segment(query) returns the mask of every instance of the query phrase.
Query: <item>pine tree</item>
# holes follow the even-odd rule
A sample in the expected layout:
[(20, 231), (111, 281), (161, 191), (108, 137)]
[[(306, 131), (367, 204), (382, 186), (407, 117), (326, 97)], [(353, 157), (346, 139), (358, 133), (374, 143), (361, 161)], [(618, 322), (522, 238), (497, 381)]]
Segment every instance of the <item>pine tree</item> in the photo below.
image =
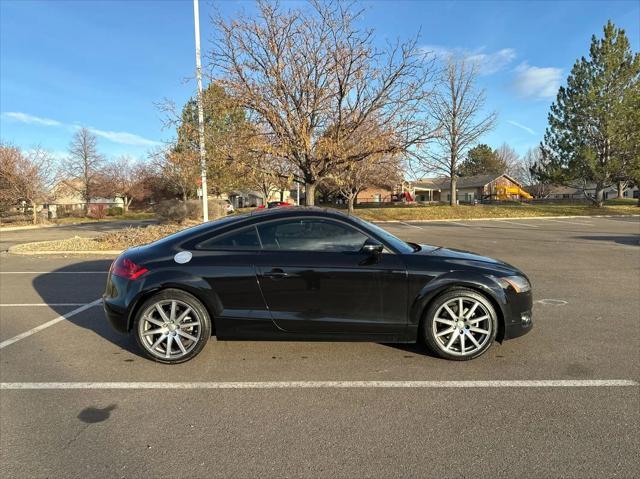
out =
[[(583, 57), (575, 63), (568, 78), (566, 87), (561, 87), (549, 115), (549, 124), (542, 145), (542, 162), (536, 166), (536, 175), (541, 179), (582, 189), (595, 206), (602, 207), (604, 189), (631, 174), (634, 157), (638, 157), (637, 142), (634, 151), (630, 151), (633, 142), (628, 138), (640, 129), (637, 116), (633, 108), (633, 98), (638, 95), (640, 68), (640, 55), (633, 53), (624, 30), (616, 28), (610, 20), (604, 28), (604, 38), (598, 39), (593, 35), (588, 59)], [(595, 187), (595, 194), (587, 192)]]

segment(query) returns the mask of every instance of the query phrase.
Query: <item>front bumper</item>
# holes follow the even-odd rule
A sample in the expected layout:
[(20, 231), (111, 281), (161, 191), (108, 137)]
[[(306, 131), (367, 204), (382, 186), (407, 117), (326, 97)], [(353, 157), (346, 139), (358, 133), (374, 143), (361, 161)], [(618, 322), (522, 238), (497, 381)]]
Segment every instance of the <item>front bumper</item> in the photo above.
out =
[(523, 293), (517, 293), (514, 291), (507, 292), (507, 306), (505, 312), (504, 324), (505, 328), (504, 335), (505, 340), (516, 338), (529, 332), (533, 326), (533, 300), (531, 291)]

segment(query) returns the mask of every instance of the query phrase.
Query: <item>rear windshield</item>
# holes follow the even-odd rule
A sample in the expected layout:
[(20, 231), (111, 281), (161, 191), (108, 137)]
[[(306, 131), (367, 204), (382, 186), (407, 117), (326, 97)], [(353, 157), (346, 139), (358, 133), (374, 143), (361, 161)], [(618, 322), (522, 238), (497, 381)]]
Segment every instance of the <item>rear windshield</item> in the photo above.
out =
[(219, 228), (241, 221), (249, 217), (248, 213), (241, 215), (236, 215), (228, 216), (215, 220), (193, 226), (177, 232), (160, 239), (152, 243), (154, 245), (162, 245), (167, 244), (180, 243), (192, 237), (196, 236), (200, 233), (211, 231), (212, 232)]

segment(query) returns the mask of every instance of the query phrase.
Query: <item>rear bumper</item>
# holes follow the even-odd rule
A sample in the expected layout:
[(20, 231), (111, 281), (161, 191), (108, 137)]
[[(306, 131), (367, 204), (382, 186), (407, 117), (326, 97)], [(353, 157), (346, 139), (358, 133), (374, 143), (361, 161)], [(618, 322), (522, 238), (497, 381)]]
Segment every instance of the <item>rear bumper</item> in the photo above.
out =
[(128, 317), (126, 309), (124, 310), (118, 305), (109, 301), (109, 298), (103, 296), (103, 307), (107, 321), (117, 331), (121, 333), (128, 333)]

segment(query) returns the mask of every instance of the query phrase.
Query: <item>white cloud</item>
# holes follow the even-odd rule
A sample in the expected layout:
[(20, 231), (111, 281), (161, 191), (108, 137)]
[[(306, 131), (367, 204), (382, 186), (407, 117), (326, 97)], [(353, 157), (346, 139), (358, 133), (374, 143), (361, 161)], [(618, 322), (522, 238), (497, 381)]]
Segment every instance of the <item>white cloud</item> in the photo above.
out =
[(553, 67), (542, 67), (530, 66), (527, 62), (523, 62), (515, 69), (516, 75), (514, 83), (517, 92), (524, 97), (529, 97), (546, 99), (555, 97), (561, 84), (562, 73), (562, 69)]
[(506, 121), (510, 124), (515, 126), (527, 132), (531, 135), (536, 135), (536, 132), (531, 128), (518, 122), (511, 120)]
[(46, 118), (39, 117), (20, 112), (7, 112), (3, 113), (3, 117), (4, 116), (23, 123), (34, 124), (38, 124), (48, 126), (60, 126), (63, 124), (58, 121)]
[(147, 139), (138, 135), (126, 132), (107, 131), (93, 128), (89, 128), (90, 131), (97, 136), (104, 138), (112, 142), (122, 144), (136, 146), (155, 146), (160, 145), (160, 142)]
[(517, 56), (516, 51), (511, 48), (506, 48), (493, 52), (485, 52), (484, 47), (471, 51), (458, 47), (452, 48), (435, 45), (424, 46), (423, 50), (433, 53), (440, 60), (445, 59), (452, 56), (457, 57), (462, 57), (478, 66), (478, 72), (483, 75), (490, 75), (502, 70), (508, 66)]
[[(90, 131), (97, 136), (104, 138), (114, 143), (135, 146), (157, 146), (162, 143), (148, 139), (132, 133), (103, 130), (95, 128), (89, 128)], [(35, 124), (47, 126), (66, 127), (73, 130), (81, 127), (77, 124), (66, 124), (56, 120), (36, 116), (21, 112), (4, 112), (1, 116), (20, 122), (30, 124)]]

